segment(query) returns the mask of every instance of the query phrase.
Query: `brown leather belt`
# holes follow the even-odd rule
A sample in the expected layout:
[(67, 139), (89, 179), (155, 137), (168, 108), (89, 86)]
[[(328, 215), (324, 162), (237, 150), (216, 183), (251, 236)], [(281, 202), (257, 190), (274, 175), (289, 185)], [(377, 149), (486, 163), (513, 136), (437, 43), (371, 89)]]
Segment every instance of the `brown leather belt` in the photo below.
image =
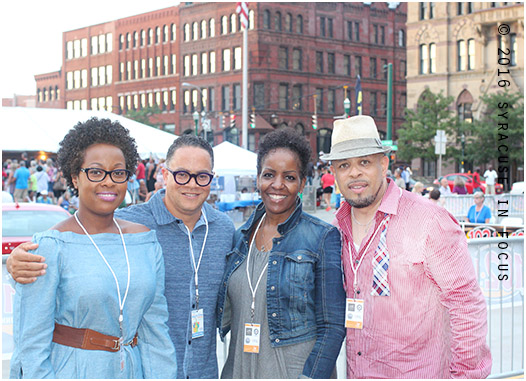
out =
[[(90, 329), (75, 328), (55, 323), (55, 328), (53, 334), (53, 342), (63, 345), (88, 350), (102, 350), (112, 352), (116, 352), (120, 350), (119, 338), (117, 337), (106, 335)], [(137, 345), (137, 332), (135, 336), (129, 343), (125, 343), (122, 345), (134, 347)]]

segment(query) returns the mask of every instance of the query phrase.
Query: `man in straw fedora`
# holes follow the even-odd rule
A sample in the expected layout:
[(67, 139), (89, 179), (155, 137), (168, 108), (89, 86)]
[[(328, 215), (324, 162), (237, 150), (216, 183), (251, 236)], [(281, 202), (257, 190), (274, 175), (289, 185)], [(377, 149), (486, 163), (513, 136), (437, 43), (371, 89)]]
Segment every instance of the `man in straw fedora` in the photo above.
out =
[(331, 161), (332, 170), (345, 201), (337, 213), (335, 222), (341, 230), (343, 246), (342, 254), (347, 298), (346, 318), (347, 336), (347, 378), (485, 378), (491, 371), (491, 355), (486, 342), (487, 325), (485, 300), (477, 282), (465, 235), (451, 214), (423, 198), (399, 188), (387, 176), (389, 147), (382, 146), (374, 120), (369, 116), (355, 116), (334, 122), (331, 151), (323, 156), (323, 160)]

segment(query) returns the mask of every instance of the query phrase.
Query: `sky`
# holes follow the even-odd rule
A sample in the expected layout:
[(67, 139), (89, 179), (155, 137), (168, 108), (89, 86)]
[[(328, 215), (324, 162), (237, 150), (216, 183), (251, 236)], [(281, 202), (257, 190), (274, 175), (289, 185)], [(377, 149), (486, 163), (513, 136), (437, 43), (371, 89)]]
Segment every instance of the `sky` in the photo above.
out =
[(172, 0), (61, 0), (9, 0), (0, 2), (0, 42), (2, 50), (2, 57), (0, 61), (0, 97), (9, 99), (13, 94), (22, 95), (35, 95), (36, 91), (35, 75), (60, 70), (62, 62), (62, 36), (63, 32), (164, 8), (177, 5), (179, 2)]

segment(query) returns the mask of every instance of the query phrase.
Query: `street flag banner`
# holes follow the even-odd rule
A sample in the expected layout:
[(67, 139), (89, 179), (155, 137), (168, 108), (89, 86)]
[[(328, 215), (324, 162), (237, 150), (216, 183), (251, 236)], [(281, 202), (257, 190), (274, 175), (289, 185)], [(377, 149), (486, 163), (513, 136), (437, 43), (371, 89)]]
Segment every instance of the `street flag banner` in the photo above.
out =
[(356, 106), (355, 111), (355, 115), (362, 115), (362, 92), (360, 75), (357, 76), (357, 81), (355, 91), (355, 96), (356, 100), (355, 102)]
[(240, 21), (243, 28), (247, 29), (248, 27), (248, 2), (237, 2), (237, 6), (236, 11), (240, 16)]

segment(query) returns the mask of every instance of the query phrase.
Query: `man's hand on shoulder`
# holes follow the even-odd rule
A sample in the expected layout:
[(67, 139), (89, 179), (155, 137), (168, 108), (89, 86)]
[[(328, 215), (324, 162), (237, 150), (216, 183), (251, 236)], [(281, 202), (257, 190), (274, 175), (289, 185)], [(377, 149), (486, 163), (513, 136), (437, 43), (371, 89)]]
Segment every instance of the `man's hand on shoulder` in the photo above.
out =
[(36, 281), (37, 277), (45, 274), (47, 266), (44, 262), (45, 258), (41, 256), (29, 253), (28, 251), (37, 249), (39, 245), (31, 242), (26, 242), (21, 244), (13, 250), (7, 260), (6, 265), (7, 270), (16, 282), (24, 284), (32, 283)]

